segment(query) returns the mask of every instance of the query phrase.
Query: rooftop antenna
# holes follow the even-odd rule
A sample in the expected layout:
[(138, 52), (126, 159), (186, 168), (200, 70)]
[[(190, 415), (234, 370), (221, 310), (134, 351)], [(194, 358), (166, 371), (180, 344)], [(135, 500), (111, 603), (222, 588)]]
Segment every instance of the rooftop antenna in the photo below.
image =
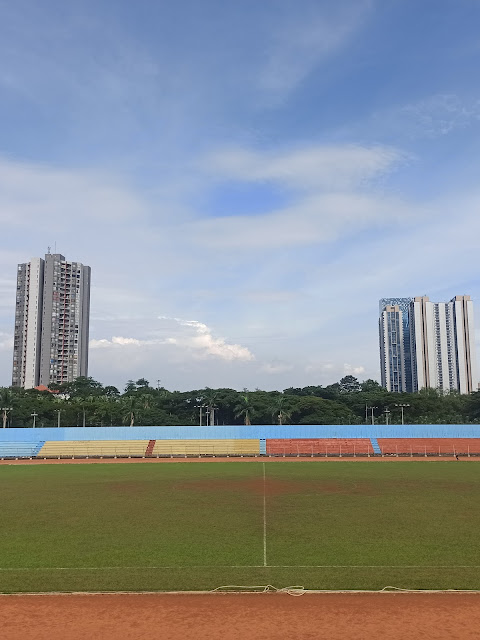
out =
[(55, 240), (54, 245), (54, 251), (55, 255), (57, 253), (56, 242)]
[(47, 249), (47, 255), (50, 255), (51, 249), (51, 247), (49, 246), (47, 247), (48, 251)]

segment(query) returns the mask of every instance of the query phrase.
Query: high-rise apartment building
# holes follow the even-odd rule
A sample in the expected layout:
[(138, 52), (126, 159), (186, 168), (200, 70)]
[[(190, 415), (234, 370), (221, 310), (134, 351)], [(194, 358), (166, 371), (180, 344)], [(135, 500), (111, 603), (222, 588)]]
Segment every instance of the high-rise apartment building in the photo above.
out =
[[(382, 365), (381, 370), (381, 384), (390, 391), (413, 392), (411, 367), (410, 320), (410, 305), (413, 298), (385, 298), (380, 300), (380, 344)], [(389, 327), (387, 323), (387, 316), (382, 324), (382, 315), (387, 307), (395, 307), (398, 320), (402, 327), (397, 331), (393, 331), (394, 327)], [(389, 320), (392, 321), (392, 315)]]
[(91, 269), (78, 262), (69, 262), (60, 254), (48, 254), (43, 258), (34, 258), (28, 263), (18, 265), (14, 341), (12, 385), (27, 388), (32, 388), (41, 384), (47, 386), (51, 383), (61, 383), (73, 381), (76, 377), (88, 375), (88, 353)]
[(398, 305), (386, 305), (380, 316), (380, 343), (381, 361), (383, 365), (381, 372), (381, 376), (382, 386), (386, 387), (389, 391), (400, 392), (405, 391), (405, 369), (404, 346), (404, 338), (402, 317), (402, 313)]
[[(384, 299), (380, 301), (380, 352), (382, 385), (390, 391), (417, 391), (422, 388), (430, 387), (445, 391), (457, 391), (461, 393), (470, 393), (477, 390), (476, 357), (473, 312), (473, 304), (469, 296), (457, 296), (449, 302), (435, 303), (424, 296), (411, 299)], [(405, 326), (408, 326), (408, 340), (405, 335)], [(403, 307), (398, 302), (403, 301)], [(391, 304), (396, 300), (398, 304)]]

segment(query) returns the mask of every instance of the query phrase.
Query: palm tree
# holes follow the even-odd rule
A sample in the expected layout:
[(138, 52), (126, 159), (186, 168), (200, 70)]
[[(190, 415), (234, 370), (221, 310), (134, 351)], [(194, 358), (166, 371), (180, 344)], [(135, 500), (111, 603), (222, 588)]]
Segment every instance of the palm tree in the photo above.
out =
[(130, 422), (129, 426), (132, 427), (134, 426), (136, 416), (138, 412), (139, 404), (138, 398), (132, 395), (130, 396), (126, 396), (122, 398), (122, 408), (124, 412), (123, 421), (126, 425), (129, 421)]
[(202, 401), (206, 407), (208, 413), (209, 419), (208, 421), (210, 426), (215, 426), (215, 410), (217, 409), (216, 404), (218, 393), (206, 386), (204, 394), (202, 392)]
[(274, 402), (272, 406), (272, 418), (277, 421), (280, 426), (282, 425), (291, 418), (291, 412), (287, 411), (284, 407), (284, 395), (280, 395), (276, 397)]
[(91, 395), (86, 397), (77, 397), (73, 398), (71, 402), (78, 406), (78, 407), (82, 412), (82, 426), (86, 428), (86, 418), (88, 409), (94, 409), (97, 402), (97, 397)]
[(10, 389), (6, 388), (2, 388), (0, 391), (0, 407), (2, 411), (2, 427), (6, 429), (7, 418), (8, 412), (13, 410), (13, 404), (15, 399), (15, 395)]
[(249, 399), (248, 392), (247, 394), (246, 389), (244, 389), (245, 394), (240, 396), (240, 401), (235, 407), (235, 417), (243, 417), (245, 426), (251, 426), (251, 419), (253, 416), (253, 409)]
[(98, 416), (100, 420), (100, 426), (103, 426), (104, 421), (110, 421), (110, 426), (112, 426), (113, 417), (115, 412), (115, 408), (118, 404), (119, 401), (118, 398), (107, 395), (99, 397), (97, 405), (97, 410)]

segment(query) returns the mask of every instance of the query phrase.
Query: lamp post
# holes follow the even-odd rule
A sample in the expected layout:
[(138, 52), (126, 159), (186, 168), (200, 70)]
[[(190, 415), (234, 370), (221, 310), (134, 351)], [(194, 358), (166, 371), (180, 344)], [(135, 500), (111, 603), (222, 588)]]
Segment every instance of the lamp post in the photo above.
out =
[(408, 404), (397, 404), (393, 405), (396, 407), (400, 407), (401, 409), (401, 424), (404, 425), (404, 408), (410, 407), (412, 405)]
[(390, 425), (389, 424), (389, 416), (391, 412), (390, 411), (388, 407), (384, 409), (384, 411), (386, 423), (386, 426)]
[(11, 407), (4, 407), (0, 409), (3, 413), (2, 419), (3, 421), (3, 428), (6, 428), (7, 416), (8, 412), (12, 411), (14, 409)]
[(59, 410), (55, 410), (57, 414), (57, 427), (60, 428), (60, 423), (61, 409), (57, 409)]
[[(202, 426), (203, 410), (203, 408), (207, 405), (195, 405), (195, 408), (199, 408), (199, 424), (200, 428)], [(208, 423), (208, 419), (207, 417), (207, 421)]]
[(208, 408), (210, 417), (208, 423), (211, 426), (215, 426), (215, 412), (218, 408), (217, 406), (211, 405)]
[(374, 410), (378, 408), (377, 406), (371, 406), (373, 407), (368, 407), (369, 410), (371, 410), (371, 423), (373, 427), (375, 423), (374, 416)]
[(33, 419), (33, 428), (35, 428), (36, 424), (36, 417), (38, 417), (38, 414), (34, 411), (31, 415), (31, 416)]

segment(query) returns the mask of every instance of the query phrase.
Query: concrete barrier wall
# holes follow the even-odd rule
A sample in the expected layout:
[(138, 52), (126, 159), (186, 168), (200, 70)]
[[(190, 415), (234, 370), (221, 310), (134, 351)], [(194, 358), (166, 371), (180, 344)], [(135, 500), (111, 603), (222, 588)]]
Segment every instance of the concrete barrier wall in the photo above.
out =
[(235, 426), (206, 427), (179, 426), (175, 427), (150, 426), (118, 427), (101, 427), (22, 428), (0, 429), (0, 442), (22, 442), (76, 440), (150, 440), (225, 439), (335, 438), (480, 438), (480, 425), (375, 425), (312, 425), (288, 426), (269, 425)]

